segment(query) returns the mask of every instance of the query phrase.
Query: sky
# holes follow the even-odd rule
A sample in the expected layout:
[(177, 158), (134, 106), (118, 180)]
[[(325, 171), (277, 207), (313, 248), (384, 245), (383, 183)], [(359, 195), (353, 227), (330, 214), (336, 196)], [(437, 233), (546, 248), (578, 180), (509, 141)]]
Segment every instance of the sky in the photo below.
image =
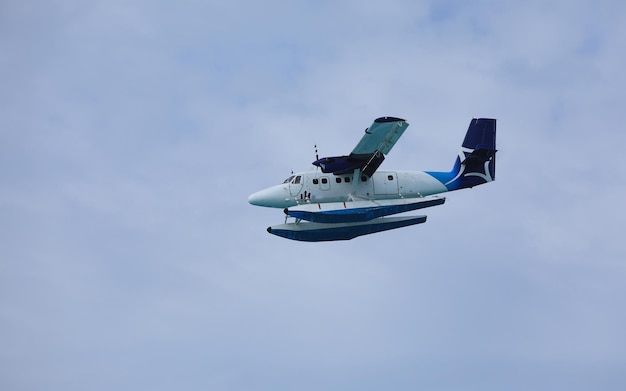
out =
[[(626, 166), (623, 161), (626, 51), (626, 3), (615, 1), (327, 1), (36, 1), (0, 1), (0, 388), (6, 390), (349, 390), (555, 390), (623, 390), (626, 386), (626, 257), (623, 224), (626, 219)], [(380, 169), (445, 171), (451, 168), (471, 117), (498, 119), (497, 181), (447, 195), (447, 204), (427, 210), (428, 223), (340, 242), (301, 243), (267, 234), (266, 226), (283, 223), (283, 211), (248, 205), (248, 194), (281, 182), (293, 171), (311, 170), (316, 144), (322, 157), (349, 153), (373, 119), (384, 115), (404, 118), (411, 124)]]

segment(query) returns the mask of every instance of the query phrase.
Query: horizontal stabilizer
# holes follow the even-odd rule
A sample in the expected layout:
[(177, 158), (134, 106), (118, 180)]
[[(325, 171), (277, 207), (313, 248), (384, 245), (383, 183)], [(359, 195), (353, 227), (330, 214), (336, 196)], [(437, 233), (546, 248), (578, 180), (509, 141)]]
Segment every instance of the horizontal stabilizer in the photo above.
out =
[(413, 202), (416, 199), (401, 199), (370, 201), (356, 201), (301, 205), (283, 210), (288, 216), (307, 221), (323, 223), (338, 223), (361, 222), (369, 221), (381, 217), (411, 211), (443, 204), (446, 198), (434, 196), (419, 199), (419, 201)]
[(427, 216), (406, 216), (404, 217), (399, 217), (377, 218), (369, 221), (357, 223), (348, 223), (328, 224), (311, 222), (289, 223), (270, 227), (266, 230), (272, 234), (293, 240), (313, 242), (343, 240), (349, 240), (359, 236), (400, 228), (426, 222)]

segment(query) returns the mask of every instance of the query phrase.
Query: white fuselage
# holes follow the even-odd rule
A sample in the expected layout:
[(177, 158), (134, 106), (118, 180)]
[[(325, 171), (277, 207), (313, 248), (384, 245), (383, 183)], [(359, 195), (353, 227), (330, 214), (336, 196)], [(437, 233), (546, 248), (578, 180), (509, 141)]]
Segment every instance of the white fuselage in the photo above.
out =
[(319, 171), (310, 171), (292, 175), (282, 184), (271, 187), (252, 194), (247, 201), (254, 205), (279, 208), (284, 208), (307, 203), (317, 203), (340, 202), (356, 200), (375, 200), (409, 198), (417, 198), (449, 191), (441, 182), (427, 173), (419, 171), (376, 171), (371, 178), (362, 177), (358, 174), (353, 173), (342, 175), (326, 174)]

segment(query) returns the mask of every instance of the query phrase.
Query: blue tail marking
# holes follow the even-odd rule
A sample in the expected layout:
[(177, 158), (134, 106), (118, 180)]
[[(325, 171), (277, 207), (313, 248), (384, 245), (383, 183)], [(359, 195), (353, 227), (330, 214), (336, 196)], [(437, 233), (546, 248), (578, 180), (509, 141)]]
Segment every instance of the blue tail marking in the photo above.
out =
[(475, 186), (490, 182), (495, 180), (496, 154), (496, 119), (480, 118), (471, 121), (460, 151), (450, 172), (426, 172), (435, 178), (445, 185), (448, 191), (452, 191)]

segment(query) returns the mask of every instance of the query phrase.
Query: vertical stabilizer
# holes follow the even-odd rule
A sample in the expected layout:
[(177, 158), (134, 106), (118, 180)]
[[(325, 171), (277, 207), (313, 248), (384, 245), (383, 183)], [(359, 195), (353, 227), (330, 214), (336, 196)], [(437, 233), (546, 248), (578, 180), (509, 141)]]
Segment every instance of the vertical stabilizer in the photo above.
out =
[(493, 181), (495, 180), (496, 154), (496, 119), (480, 118), (471, 121), (460, 151), (455, 161), (453, 168), (450, 172), (426, 172), (443, 183), (449, 191), (472, 187)]

